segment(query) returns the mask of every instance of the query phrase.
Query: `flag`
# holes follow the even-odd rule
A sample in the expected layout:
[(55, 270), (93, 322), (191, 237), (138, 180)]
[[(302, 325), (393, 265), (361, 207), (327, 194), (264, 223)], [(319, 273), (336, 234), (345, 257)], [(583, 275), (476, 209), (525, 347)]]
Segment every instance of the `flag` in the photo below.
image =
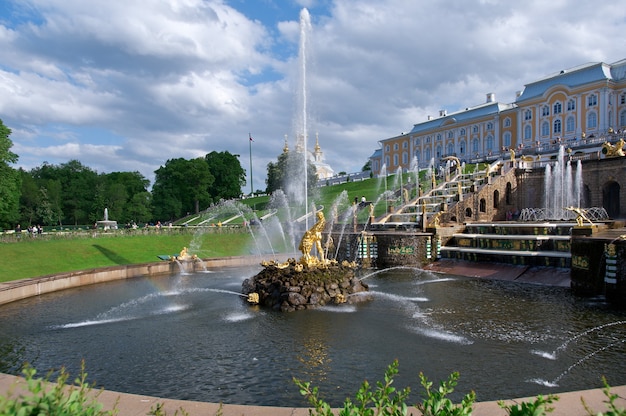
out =
[(254, 142), (254, 141), (250, 134), (249, 135), (249, 140), (250, 142)]

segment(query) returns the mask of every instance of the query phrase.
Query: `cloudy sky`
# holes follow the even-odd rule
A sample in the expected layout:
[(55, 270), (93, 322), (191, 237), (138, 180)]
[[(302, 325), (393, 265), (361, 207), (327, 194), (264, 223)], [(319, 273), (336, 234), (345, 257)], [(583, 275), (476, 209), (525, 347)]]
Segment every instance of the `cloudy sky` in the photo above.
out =
[(30, 169), (43, 163), (62, 164), (74, 158), (98, 172), (138, 171), (152, 181), (155, 170), (169, 159), (198, 157), (215, 150), (239, 154), (243, 169), (250, 170), (249, 133), (253, 138), (252, 149), (254, 189), (265, 189), (266, 164), (277, 159), (287, 136), (293, 148), (301, 105), (298, 57), (300, 37), (300, 11), (307, 7), (312, 25), (307, 52), (307, 97), (309, 144), (312, 148), (316, 132), (327, 161), (335, 171), (358, 172), (383, 139), (393, 137), (444, 109), (450, 112), (483, 103), (487, 93), (495, 93), (497, 101), (510, 103), (526, 83), (590, 61), (612, 63), (626, 58), (626, 10), (620, 2), (570, 0), (130, 0), (0, 0), (0, 118), (12, 131), (13, 151), (19, 155), (19, 167)]

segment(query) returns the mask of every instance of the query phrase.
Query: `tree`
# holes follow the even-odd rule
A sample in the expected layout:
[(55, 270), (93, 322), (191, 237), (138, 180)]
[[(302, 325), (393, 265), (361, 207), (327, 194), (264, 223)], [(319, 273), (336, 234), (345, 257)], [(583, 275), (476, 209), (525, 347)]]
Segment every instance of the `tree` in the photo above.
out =
[(19, 200), (21, 192), (21, 180), (20, 173), (15, 169), (8, 164), (16, 163), (18, 159), (18, 155), (10, 151), (13, 144), (10, 138), (11, 130), (3, 124), (2, 120), (0, 120), (0, 227), (7, 228), (12, 228), (19, 217)]
[(371, 160), (368, 160), (364, 165), (361, 170), (362, 172), (371, 171)]
[(95, 212), (95, 199), (99, 197), (100, 181), (97, 172), (83, 165), (77, 160), (72, 160), (58, 166), (45, 163), (39, 168), (35, 168), (30, 172), (40, 187), (46, 187), (53, 210), (58, 217), (59, 225), (64, 223), (83, 224), (89, 224), (95, 219), (100, 219), (104, 214)]
[(40, 198), (40, 191), (37, 183), (30, 173), (29, 173), (21, 169), (19, 171), (21, 179), (20, 213), (20, 223), (30, 225), (38, 223), (37, 210)]
[(156, 176), (153, 188), (153, 211), (156, 218), (167, 219), (179, 218), (189, 212), (199, 213), (200, 208), (205, 209), (210, 204), (211, 200), (208, 190), (213, 183), (215, 179), (209, 170), (209, 166), (203, 158), (188, 160), (180, 158), (168, 160), (165, 165), (155, 171)]
[[(299, 200), (297, 193), (301, 195), (304, 184), (304, 178), (303, 174), (304, 160), (304, 154), (299, 152), (284, 152), (279, 155), (276, 163), (269, 162), (267, 166), (266, 192), (271, 193), (278, 189), (282, 189), (291, 199)], [(318, 179), (315, 166), (307, 159), (307, 189), (309, 193), (314, 189)]]
[[(149, 202), (151, 198), (146, 198), (145, 193), (148, 192), (149, 181), (142, 175), (136, 171), (134, 172), (114, 172), (101, 175), (103, 187), (102, 192), (101, 201), (97, 208), (98, 213), (102, 214), (104, 207), (108, 208), (109, 217), (123, 223), (129, 223), (135, 221), (147, 221), (151, 219)], [(138, 207), (131, 207), (132, 204), (138, 204)], [(135, 195), (141, 195), (136, 198)]]
[(209, 168), (209, 170), (215, 179), (208, 191), (213, 203), (223, 199), (233, 199), (241, 196), (241, 189), (244, 184), (245, 186), (246, 178), (245, 170), (241, 166), (238, 158), (227, 151), (223, 152), (218, 152), (214, 151), (204, 156)]

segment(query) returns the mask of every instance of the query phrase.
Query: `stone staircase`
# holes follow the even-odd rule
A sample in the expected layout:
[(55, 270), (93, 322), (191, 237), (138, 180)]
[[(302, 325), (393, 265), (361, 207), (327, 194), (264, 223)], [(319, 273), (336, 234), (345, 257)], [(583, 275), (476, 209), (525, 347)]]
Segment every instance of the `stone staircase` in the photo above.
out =
[(453, 234), (451, 239), (441, 249), (441, 257), (468, 261), (505, 263), (517, 265), (549, 266), (554, 267), (570, 267), (571, 263), (570, 245), (571, 241), (570, 233), (576, 222), (541, 223), (533, 223), (501, 222), (503, 223), (466, 223), (464, 232)]
[[(472, 173), (461, 174), (458, 168), (455, 176), (447, 177), (440, 183), (433, 177), (430, 184), (430, 189), (425, 193), (420, 190), (414, 199), (405, 201), (401, 206), (392, 210), (371, 224), (371, 230), (381, 230), (398, 229), (411, 230), (420, 228), (424, 230), (434, 224), (435, 220), (461, 202), (469, 195), (479, 193), (482, 188), (496, 180), (502, 172), (503, 161), (496, 161), (482, 170), (478, 170)], [(403, 198), (406, 196), (399, 193), (398, 198)]]

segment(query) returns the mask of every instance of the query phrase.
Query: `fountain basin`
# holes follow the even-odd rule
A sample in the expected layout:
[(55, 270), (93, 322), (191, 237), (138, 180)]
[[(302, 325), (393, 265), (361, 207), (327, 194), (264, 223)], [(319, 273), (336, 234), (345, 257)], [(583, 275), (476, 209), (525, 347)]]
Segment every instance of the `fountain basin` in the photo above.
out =
[(308, 406), (291, 380), (292, 376), (311, 381), (335, 407), (356, 391), (364, 379), (378, 380), (392, 359), (400, 360), (400, 373), (395, 385), (417, 387), (419, 370), (434, 380), (446, 378), (452, 370), (461, 372), (458, 394), (474, 389), (480, 401), (600, 387), (603, 374), (612, 385), (625, 384), (626, 370), (623, 359), (626, 330), (623, 312), (613, 311), (600, 300), (586, 301), (574, 298), (568, 289), (439, 275), (410, 268), (389, 269), (365, 277), (373, 301), (350, 305), (332, 305), (300, 313), (284, 314), (248, 305), (239, 292), (242, 282), (259, 271), (259, 267), (215, 267), (211, 273), (142, 277), (30, 298), (0, 307), (2, 371), (15, 374), (18, 363), (26, 359), (43, 372), (64, 365), (75, 375), (81, 358), (85, 358), (90, 378), (108, 389), (162, 397), (215, 402), (293, 407)]

